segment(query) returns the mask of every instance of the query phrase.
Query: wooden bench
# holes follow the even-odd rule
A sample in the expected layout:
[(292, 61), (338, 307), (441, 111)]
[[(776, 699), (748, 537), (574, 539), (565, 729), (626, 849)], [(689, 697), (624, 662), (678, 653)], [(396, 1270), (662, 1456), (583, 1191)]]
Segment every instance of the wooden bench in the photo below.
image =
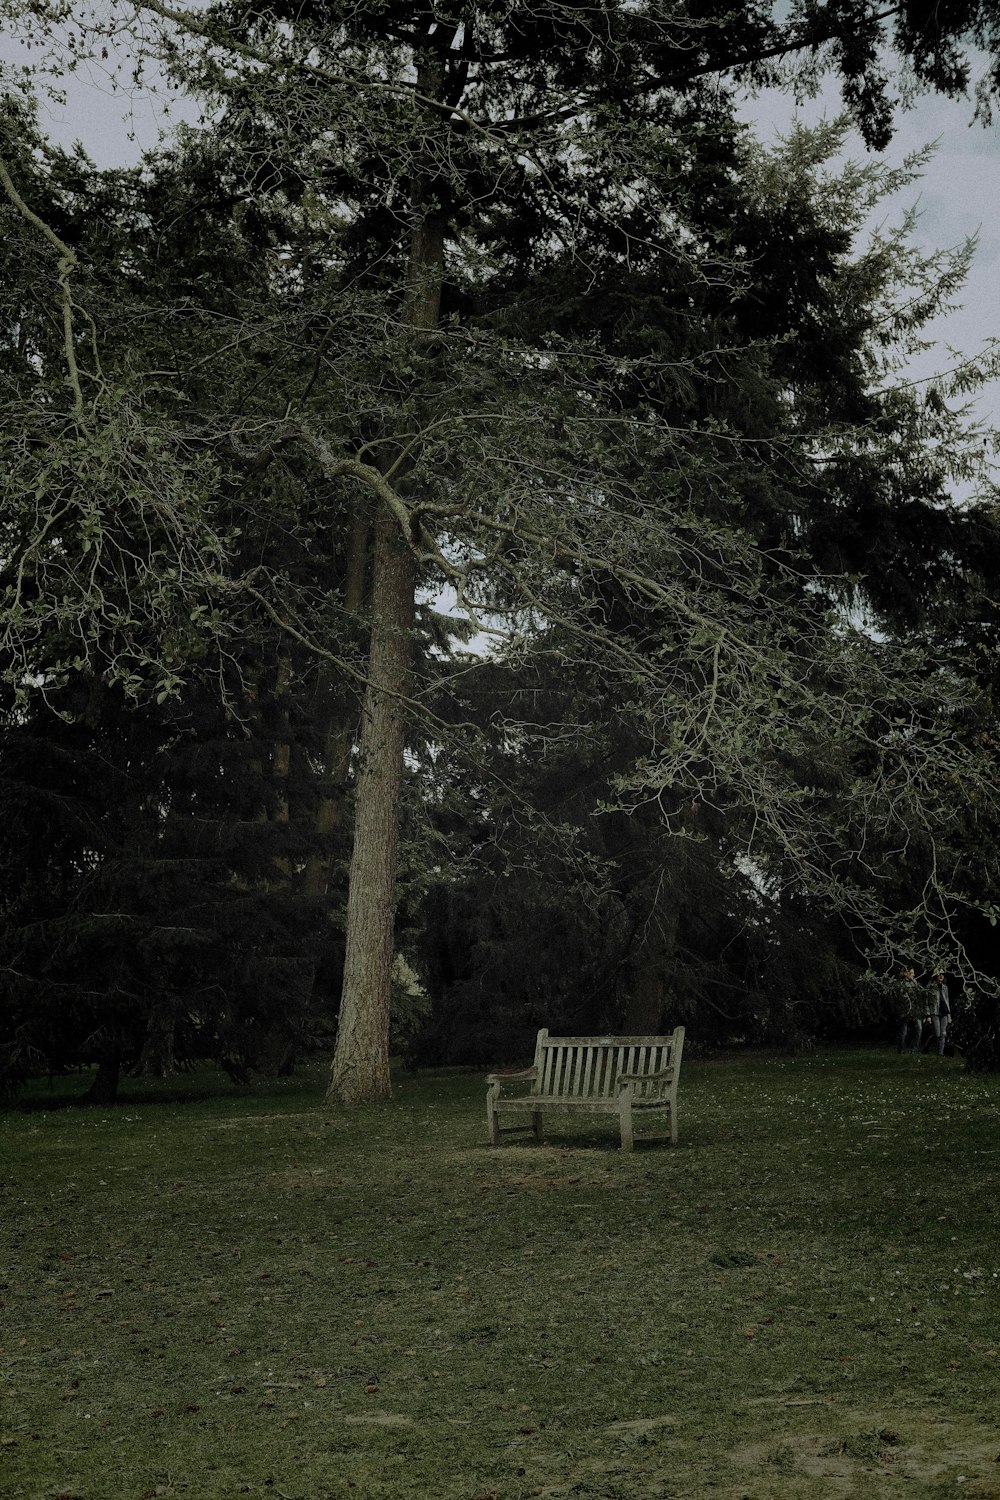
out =
[[(506, 1130), (531, 1129), (540, 1140), (542, 1112), (549, 1109), (572, 1110), (615, 1114), (619, 1117), (622, 1150), (633, 1150), (633, 1113), (667, 1113), (671, 1143), (677, 1143), (677, 1089), (685, 1029), (679, 1026), (670, 1036), (551, 1037), (547, 1029), (538, 1031), (534, 1063), (530, 1068), (513, 1072), (498, 1072), (488, 1075), (486, 1104), (490, 1144), (499, 1144), (501, 1132), (500, 1118), (519, 1111), (530, 1111), (530, 1126), (510, 1126)], [(516, 1092), (504, 1098), (504, 1089), (514, 1084)], [(531, 1084), (527, 1092), (517, 1085)]]

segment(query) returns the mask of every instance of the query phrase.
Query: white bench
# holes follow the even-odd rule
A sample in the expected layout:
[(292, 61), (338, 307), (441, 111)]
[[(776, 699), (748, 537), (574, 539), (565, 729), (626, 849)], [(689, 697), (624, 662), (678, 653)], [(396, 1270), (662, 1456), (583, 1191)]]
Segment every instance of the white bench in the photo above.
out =
[[(671, 1142), (677, 1144), (677, 1089), (685, 1029), (680, 1026), (669, 1036), (551, 1037), (545, 1028), (538, 1032), (533, 1066), (522, 1071), (493, 1073), (488, 1076), (486, 1105), (490, 1144), (500, 1144), (500, 1117), (527, 1110), (531, 1116), (530, 1126), (509, 1126), (506, 1130), (531, 1129), (540, 1140), (542, 1113), (550, 1109), (611, 1113), (619, 1116), (622, 1150), (633, 1150), (633, 1113), (667, 1113)], [(515, 1092), (505, 1097), (504, 1090), (513, 1084)], [(531, 1084), (527, 1091), (517, 1085)]]

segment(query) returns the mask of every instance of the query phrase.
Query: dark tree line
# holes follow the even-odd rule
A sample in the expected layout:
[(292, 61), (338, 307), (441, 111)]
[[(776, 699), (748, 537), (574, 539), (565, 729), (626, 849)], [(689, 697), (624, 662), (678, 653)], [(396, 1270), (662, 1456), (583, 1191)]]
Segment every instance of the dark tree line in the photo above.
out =
[[(900, 230), (858, 242), (868, 209), (906, 178), (878, 164), (834, 169), (841, 127), (797, 132), (782, 151), (764, 153), (735, 120), (740, 89), (835, 70), (868, 142), (885, 143), (895, 102), (878, 60), (889, 38), (922, 84), (957, 92), (969, 41), (997, 51), (990, 6), (877, 11), (853, 4), (680, 12), (657, 5), (219, 6), (194, 13), (141, 4), (135, 46), (205, 98), (216, 119), (128, 170), (102, 173), (39, 139), (28, 106), (10, 97), (4, 115), (2, 371), (9, 497), (0, 552), (5, 731), (1, 759), (5, 1078), (92, 1061), (105, 1091), (123, 1068), (165, 1068), (212, 1056), (240, 1078), (337, 1041), (331, 1098), (358, 1100), (387, 1090), (390, 1036), (415, 1059), (491, 1061), (517, 1052), (535, 1025), (649, 1029), (680, 1019), (708, 1042), (737, 1036), (794, 1042), (878, 1023), (881, 977), (901, 958), (950, 964), (986, 994), (995, 890), (994, 712), (996, 511), (962, 398), (989, 371), (983, 361), (919, 390), (897, 375), (928, 320), (959, 291), (970, 248), (921, 259)], [(75, 49), (101, 45), (100, 28), (74, 10)]]

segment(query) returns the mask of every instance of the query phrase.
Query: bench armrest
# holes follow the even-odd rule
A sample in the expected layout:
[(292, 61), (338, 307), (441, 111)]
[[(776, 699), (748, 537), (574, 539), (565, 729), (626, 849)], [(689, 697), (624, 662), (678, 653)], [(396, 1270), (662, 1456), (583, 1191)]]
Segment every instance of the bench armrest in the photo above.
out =
[(513, 1071), (495, 1072), (488, 1075), (485, 1082), (489, 1085), (513, 1081), (534, 1081), (538, 1076), (538, 1070), (535, 1065), (526, 1069)]
[(620, 1089), (625, 1085), (635, 1082), (646, 1082), (653, 1083), (674, 1081), (677, 1072), (676, 1068), (672, 1067), (668, 1069), (650, 1073), (627, 1073), (618, 1075), (616, 1081), (616, 1089)]

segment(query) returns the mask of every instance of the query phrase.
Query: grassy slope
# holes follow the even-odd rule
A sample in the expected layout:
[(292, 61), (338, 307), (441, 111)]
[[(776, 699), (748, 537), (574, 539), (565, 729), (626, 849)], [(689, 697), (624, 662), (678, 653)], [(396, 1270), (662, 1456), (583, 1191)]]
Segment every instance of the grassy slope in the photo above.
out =
[(13, 1112), (0, 1120), (4, 1170), (0, 1491), (4, 1499), (277, 1496), (298, 1500), (579, 1496), (589, 1500), (644, 1500), (645, 1496), (806, 1497), (881, 1495), (1000, 1497), (997, 1132), (1000, 1078), (968, 1078), (955, 1062), (862, 1053), (684, 1064), (680, 1147), (647, 1147), (622, 1157), (610, 1120), (553, 1122), (546, 1142), (485, 1147), (481, 1079), (451, 1074), (402, 1079), (393, 1104), (358, 1114), (322, 1111), (320, 1077), (185, 1103), (136, 1101), (109, 1111)]

